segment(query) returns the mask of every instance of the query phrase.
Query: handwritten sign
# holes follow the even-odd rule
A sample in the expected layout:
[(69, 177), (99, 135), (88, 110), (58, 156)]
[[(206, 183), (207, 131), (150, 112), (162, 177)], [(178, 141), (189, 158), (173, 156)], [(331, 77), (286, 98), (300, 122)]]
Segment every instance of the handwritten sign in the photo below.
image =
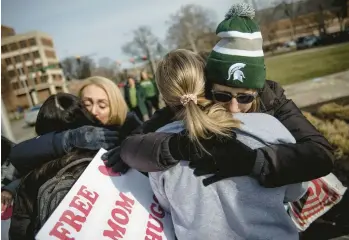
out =
[(170, 215), (162, 209), (152, 191), (148, 178), (137, 171), (132, 169), (123, 175), (111, 172), (104, 164), (100, 157), (107, 151), (101, 149), (69, 192), (36, 236), (37, 240), (60, 239), (72, 240), (87, 239), (124, 239), (135, 240), (140, 239), (173, 240), (175, 239), (173, 226)]

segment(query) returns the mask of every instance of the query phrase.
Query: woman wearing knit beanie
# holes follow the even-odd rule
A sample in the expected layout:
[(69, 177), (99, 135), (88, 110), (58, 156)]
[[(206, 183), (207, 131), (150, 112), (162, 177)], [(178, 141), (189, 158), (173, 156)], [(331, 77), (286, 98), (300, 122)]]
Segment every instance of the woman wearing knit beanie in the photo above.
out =
[(232, 113), (256, 111), (258, 107), (256, 99), (258, 90), (264, 88), (266, 72), (264, 61), (264, 55), (262, 47), (263, 42), (261, 33), (257, 24), (253, 19), (255, 13), (253, 8), (249, 5), (245, 4), (236, 4), (231, 8), (217, 28), (216, 33), (221, 39), (216, 45), (207, 59), (207, 63), (205, 69), (206, 81), (205, 86), (206, 94), (206, 98), (224, 103), (227, 109)]
[[(252, 174), (259, 180), (260, 184), (266, 187), (274, 187), (294, 183), (307, 181), (327, 175), (332, 169), (334, 159), (331, 146), (328, 142), (305, 118), (295, 104), (284, 95), (284, 91), (280, 85), (273, 81), (265, 80), (265, 70), (261, 35), (257, 25), (252, 18), (254, 13), (251, 7), (244, 4), (236, 4), (228, 13), (217, 29), (217, 34), (223, 38), (215, 47), (207, 59), (205, 90), (206, 98), (213, 99), (224, 104), (229, 111), (236, 112), (249, 112), (254, 111), (266, 113), (275, 117), (291, 132), (297, 143), (293, 144), (287, 144), (271, 145), (251, 151), (237, 142), (231, 141), (226, 149), (216, 147), (206, 148), (210, 155), (203, 157), (193, 150), (191, 141), (186, 134), (152, 133), (173, 120), (176, 110), (169, 107), (164, 108), (156, 112), (150, 121), (144, 123), (138, 134), (128, 138), (122, 143), (121, 159), (138, 170), (145, 172), (161, 171), (175, 165), (185, 156), (185, 159), (189, 159), (196, 175), (211, 174), (217, 174), (216, 180), (232, 177)], [(113, 155), (111, 150), (105, 156), (111, 166), (115, 165), (114, 171), (122, 171), (117, 166), (121, 160), (119, 155)], [(212, 183), (212, 179), (205, 182), (206, 185)]]
[[(277, 239), (294, 240), (298, 239), (298, 230), (285, 210), (284, 202), (295, 201), (304, 194), (307, 186), (300, 183), (269, 189), (259, 185), (257, 180), (250, 176), (245, 176), (230, 178), (205, 187), (201, 181), (207, 176), (195, 177), (187, 161), (184, 160), (172, 168), (164, 171), (149, 173), (149, 180), (155, 195), (163, 208), (171, 214), (176, 236), (179, 240), (216, 239), (224, 240), (233, 239)], [(179, 49), (170, 52), (158, 64), (156, 75), (157, 84), (165, 103), (176, 111), (176, 120), (159, 129), (159, 133), (170, 132), (176, 133), (186, 130), (198, 149), (206, 149), (204, 145), (200, 146), (199, 139), (210, 139), (211, 144), (227, 148), (227, 143), (217, 140), (221, 138), (232, 139), (242, 142), (252, 153), (254, 148), (284, 142), (295, 143), (294, 139), (288, 130), (275, 118), (269, 115), (261, 113), (256, 114), (242, 113), (232, 115), (220, 104), (216, 104), (204, 98), (204, 63), (198, 55), (188, 50)]]

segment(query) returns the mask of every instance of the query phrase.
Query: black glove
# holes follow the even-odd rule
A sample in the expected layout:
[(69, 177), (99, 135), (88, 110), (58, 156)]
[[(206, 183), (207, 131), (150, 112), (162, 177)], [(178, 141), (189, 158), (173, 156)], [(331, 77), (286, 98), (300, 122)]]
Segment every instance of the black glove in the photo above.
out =
[(224, 139), (224, 141), (220, 141), (216, 140), (215, 144), (212, 144), (212, 140), (205, 140), (201, 141), (206, 150), (210, 153), (210, 155), (206, 154), (200, 159), (194, 160), (189, 163), (189, 167), (194, 168), (194, 173), (196, 176), (200, 176), (208, 174), (215, 174), (203, 180), (203, 184), (206, 186), (210, 184), (226, 178), (232, 177), (243, 176), (251, 174), (254, 165), (256, 160), (257, 154), (255, 150), (253, 150), (239, 141), (234, 137), (230, 139)]
[(194, 144), (189, 138), (186, 130), (182, 131), (182, 132), (175, 134), (170, 138), (169, 143), (169, 147), (170, 153), (173, 159), (178, 162), (178, 161), (182, 160), (191, 161), (197, 160), (203, 157), (204, 156), (203, 151), (199, 146), (198, 144)]
[(121, 144), (119, 139), (118, 132), (116, 131), (109, 130), (105, 128), (89, 126), (84, 126), (76, 129), (70, 130), (64, 132), (62, 142), (64, 150), (68, 153), (69, 152), (76, 148), (80, 149), (97, 150), (101, 148), (107, 149), (107, 150), (119, 145)]
[(125, 163), (123, 161), (120, 156), (121, 148), (122, 147), (118, 146), (110, 150), (104, 154), (102, 156), (102, 160), (107, 161), (106, 166), (106, 167), (111, 168), (112, 168), (113, 172), (119, 172), (123, 174), (127, 172), (129, 168), (129, 166)]

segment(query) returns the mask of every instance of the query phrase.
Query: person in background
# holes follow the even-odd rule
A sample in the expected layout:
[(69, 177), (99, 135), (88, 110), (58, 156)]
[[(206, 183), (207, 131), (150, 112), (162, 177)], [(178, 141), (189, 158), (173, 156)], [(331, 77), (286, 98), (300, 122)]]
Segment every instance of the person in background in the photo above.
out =
[(145, 94), (145, 103), (147, 108), (148, 114), (148, 115), (151, 119), (153, 112), (153, 107), (155, 110), (159, 110), (159, 96), (157, 87), (155, 81), (149, 77), (146, 71), (142, 71), (140, 76), (141, 82), (140, 80), (140, 85), (143, 90)]
[(124, 88), (125, 92), (125, 100), (127, 104), (130, 111), (135, 113), (141, 121), (145, 121), (149, 119), (149, 118), (147, 110), (145, 103), (146, 100), (145, 93), (142, 87), (135, 80), (132, 76), (128, 76), (127, 83)]
[(30, 171), (55, 158), (59, 158), (76, 149), (100, 150), (100, 148), (109, 149), (113, 148), (119, 145), (123, 139), (127, 137), (132, 131), (141, 125), (141, 122), (134, 113), (127, 113), (127, 106), (118, 87), (110, 80), (106, 78), (97, 76), (86, 79), (82, 88), (79, 93), (79, 95), (87, 109), (102, 123), (102, 127), (94, 126), (82, 126), (78, 128), (58, 132), (54, 131), (46, 133), (38, 137), (25, 141), (14, 146), (9, 157), (10, 162), (14, 165), (21, 175), (25, 175)]

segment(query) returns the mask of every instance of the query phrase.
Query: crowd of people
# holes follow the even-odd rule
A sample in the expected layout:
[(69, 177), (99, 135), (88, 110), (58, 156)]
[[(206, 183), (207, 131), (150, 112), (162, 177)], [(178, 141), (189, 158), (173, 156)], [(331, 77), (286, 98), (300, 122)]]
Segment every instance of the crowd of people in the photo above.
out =
[(130, 111), (134, 112), (141, 121), (145, 121), (152, 117), (153, 113), (153, 109), (155, 110), (159, 110), (159, 95), (157, 87), (155, 81), (149, 77), (146, 71), (142, 71), (140, 77), (140, 81), (136, 81), (132, 76), (127, 76), (127, 80), (126, 84), (124, 88), (124, 92), (125, 100), (128, 106)]
[[(301, 234), (304, 239), (312, 239), (304, 233), (300, 233), (285, 207), (285, 203), (296, 201), (307, 194), (308, 182), (331, 173), (333, 165), (333, 149), (325, 138), (308, 122), (294, 103), (285, 97), (283, 88), (276, 82), (267, 80), (262, 47), (262, 37), (257, 24), (253, 19), (254, 11), (248, 4), (234, 4), (217, 28), (217, 34), (221, 39), (209, 54), (198, 54), (188, 50), (180, 49), (171, 51), (158, 63), (155, 78), (156, 83), (143, 72), (139, 83), (129, 76), (123, 97), (119, 89), (111, 80), (96, 76), (86, 79), (77, 97), (66, 93), (60, 93), (49, 97), (40, 109), (35, 128), (38, 137), (14, 145), (3, 138), (2, 165), (12, 169), (10, 176), (2, 182), (2, 207), (8, 207), (13, 200), (13, 212), (9, 234), (11, 239), (32, 239), (64, 197), (67, 190), (56, 196), (53, 203), (42, 199), (43, 186), (59, 172), (66, 169), (72, 174), (74, 183), (100, 148), (109, 150), (101, 157), (114, 172), (126, 173), (131, 167), (148, 176), (152, 189), (160, 204), (171, 216), (177, 239), (299, 239)], [(342, 233), (349, 223), (341, 220), (331, 226)], [(159, 95), (163, 97), (166, 107), (159, 109)], [(348, 204), (348, 192), (338, 206)]]

